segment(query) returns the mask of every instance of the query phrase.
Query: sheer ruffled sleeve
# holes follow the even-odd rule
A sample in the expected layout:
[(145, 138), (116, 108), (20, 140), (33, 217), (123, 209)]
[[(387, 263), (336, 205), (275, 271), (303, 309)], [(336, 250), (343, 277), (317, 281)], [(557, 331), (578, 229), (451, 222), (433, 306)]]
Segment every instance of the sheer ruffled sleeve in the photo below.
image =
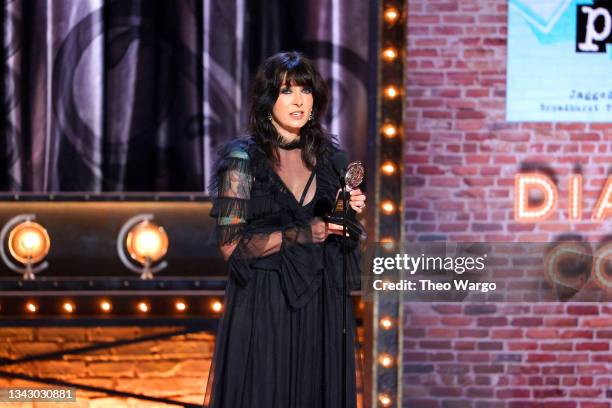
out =
[(249, 155), (245, 145), (239, 141), (235, 141), (222, 148), (219, 152), (219, 158), (214, 169), (214, 176), (209, 189), (213, 205), (210, 215), (217, 218), (216, 228), (217, 244), (222, 245), (233, 243), (240, 239), (243, 230), (249, 219), (249, 203), (252, 181)]

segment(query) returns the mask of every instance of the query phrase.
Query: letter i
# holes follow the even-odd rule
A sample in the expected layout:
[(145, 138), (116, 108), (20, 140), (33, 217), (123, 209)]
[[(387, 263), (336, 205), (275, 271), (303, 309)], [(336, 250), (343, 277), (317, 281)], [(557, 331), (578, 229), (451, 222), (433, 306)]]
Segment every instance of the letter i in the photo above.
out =
[(569, 219), (572, 221), (577, 221), (581, 220), (582, 208), (582, 175), (576, 174), (571, 174), (569, 180), (569, 203), (568, 207), (569, 215)]

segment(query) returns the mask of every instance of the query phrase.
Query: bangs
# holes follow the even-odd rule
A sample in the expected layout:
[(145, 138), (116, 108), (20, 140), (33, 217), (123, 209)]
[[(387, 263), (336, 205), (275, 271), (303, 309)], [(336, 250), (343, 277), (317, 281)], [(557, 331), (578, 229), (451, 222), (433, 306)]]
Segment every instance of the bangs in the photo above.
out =
[(309, 72), (308, 67), (305, 66), (305, 64), (299, 64), (299, 65), (292, 67), (280, 74), (280, 86), (298, 86), (314, 88), (315, 80), (313, 73)]

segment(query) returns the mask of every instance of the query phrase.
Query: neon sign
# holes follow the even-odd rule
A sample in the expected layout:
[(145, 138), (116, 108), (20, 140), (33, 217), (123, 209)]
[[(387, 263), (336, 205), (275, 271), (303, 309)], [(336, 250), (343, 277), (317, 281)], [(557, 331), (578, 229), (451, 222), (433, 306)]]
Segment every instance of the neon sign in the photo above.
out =
[[(533, 222), (543, 220), (550, 217), (556, 209), (558, 200), (558, 192), (555, 183), (548, 176), (538, 173), (518, 173), (515, 178), (515, 197), (514, 210), (515, 220), (521, 222)], [(583, 183), (581, 175), (574, 174), (569, 177), (569, 189), (568, 212), (570, 221), (580, 221), (582, 216), (582, 199)], [(592, 212), (592, 221), (602, 221), (612, 213), (612, 176), (609, 176)], [(530, 202), (529, 194), (534, 189), (542, 195), (542, 200), (536, 204)]]

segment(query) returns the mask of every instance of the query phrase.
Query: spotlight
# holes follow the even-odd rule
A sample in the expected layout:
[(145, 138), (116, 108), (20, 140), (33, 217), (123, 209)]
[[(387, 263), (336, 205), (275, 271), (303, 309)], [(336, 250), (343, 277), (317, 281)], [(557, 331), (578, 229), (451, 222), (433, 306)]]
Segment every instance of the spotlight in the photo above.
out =
[(182, 301), (178, 301), (175, 303), (175, 307), (177, 311), (182, 312), (186, 310), (187, 308), (187, 304)]
[(381, 171), (386, 175), (392, 175), (395, 173), (396, 169), (396, 168), (395, 164), (391, 161), (386, 161), (381, 167)]
[(389, 200), (384, 200), (381, 204), (381, 208), (382, 212), (386, 215), (390, 215), (394, 213), (396, 208), (393, 202)]
[(384, 17), (387, 22), (391, 24), (396, 22), (398, 20), (399, 16), (399, 11), (395, 8), (391, 7), (386, 9), (384, 13)]
[(219, 301), (215, 301), (211, 304), (211, 308), (214, 312), (219, 313), (223, 308), (223, 304)]
[(397, 52), (394, 47), (389, 47), (383, 51), (383, 57), (389, 62), (394, 60), (397, 56)]
[[(153, 279), (153, 274), (163, 269), (168, 265), (165, 261), (160, 262), (167, 252), (168, 248), (168, 237), (164, 229), (151, 221), (153, 218), (153, 214), (142, 214), (131, 218), (124, 224), (117, 238), (117, 251), (121, 261), (126, 267), (135, 272), (140, 273), (142, 279)], [(129, 260), (125, 254), (126, 250), (131, 259), (139, 264), (138, 266)]]
[(168, 247), (168, 238), (163, 228), (147, 220), (145, 220), (134, 227), (128, 234), (126, 244), (131, 257), (143, 265), (147, 263), (153, 263), (157, 261), (166, 254)]
[(390, 330), (393, 326), (392, 320), (388, 317), (383, 317), (379, 322), (381, 327), (386, 330)]
[(392, 405), (392, 401), (390, 397), (386, 394), (379, 394), (379, 398), (380, 406), (383, 407), (391, 407)]
[(26, 305), (26, 310), (31, 313), (36, 313), (38, 310), (38, 306), (36, 303), (32, 302), (28, 302)]
[(110, 312), (112, 309), (112, 305), (109, 301), (103, 300), (105, 301), (101, 301), (100, 305), (100, 309), (104, 312)]
[(391, 85), (391, 86), (386, 87), (384, 91), (386, 97), (390, 99), (392, 99), (399, 95), (399, 93), (398, 89), (394, 86)]
[(395, 138), (397, 135), (397, 129), (394, 125), (390, 124), (386, 124), (388, 125), (383, 126), (382, 131), (385, 136), (390, 139)]
[(72, 313), (75, 311), (75, 307), (73, 303), (69, 302), (65, 302), (63, 305), (63, 310), (68, 313)]
[(144, 302), (139, 302), (137, 308), (138, 306), (138, 310), (144, 313), (146, 313), (149, 311), (150, 307), (149, 307), (148, 303)]
[[(31, 280), (35, 279), (35, 274), (48, 267), (48, 263), (43, 261), (49, 252), (50, 246), (50, 240), (49, 235), (44, 227), (40, 224), (33, 221), (36, 215), (30, 214), (23, 214), (14, 217), (6, 223), (0, 232), (0, 256), (6, 265), (11, 269), (22, 274), (24, 280)], [(5, 250), (5, 246), (9, 249), (10, 257)]]

